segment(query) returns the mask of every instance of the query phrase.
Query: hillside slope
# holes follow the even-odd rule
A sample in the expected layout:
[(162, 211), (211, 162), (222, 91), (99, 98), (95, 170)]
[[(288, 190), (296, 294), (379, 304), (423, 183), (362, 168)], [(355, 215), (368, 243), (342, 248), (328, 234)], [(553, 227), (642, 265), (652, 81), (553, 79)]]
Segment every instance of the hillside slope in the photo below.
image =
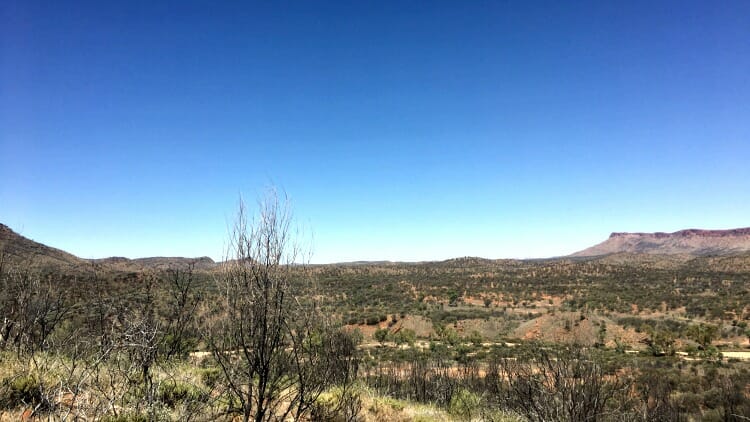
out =
[(691, 229), (683, 230), (672, 233), (612, 233), (606, 241), (570, 255), (575, 257), (596, 256), (622, 253), (641, 254), (687, 255), (696, 256), (719, 255), (729, 255), (738, 254), (750, 251), (750, 228), (726, 230), (707, 230)]
[(42, 266), (51, 265), (58, 265), (77, 266), (85, 263), (85, 261), (67, 252), (34, 241), (18, 234), (5, 225), (0, 223), (0, 253), (7, 262), (20, 262), (31, 263)]
[(0, 254), (7, 263), (30, 265), (38, 267), (81, 267), (87, 265), (95, 264), (119, 271), (139, 271), (147, 269), (155, 269), (162, 270), (172, 268), (186, 268), (192, 264), (196, 270), (207, 270), (215, 268), (218, 264), (208, 257), (194, 258), (172, 257), (155, 257), (132, 259), (117, 257), (89, 260), (83, 259), (62, 250), (51, 247), (27, 238), (15, 232), (7, 226), (0, 223)]

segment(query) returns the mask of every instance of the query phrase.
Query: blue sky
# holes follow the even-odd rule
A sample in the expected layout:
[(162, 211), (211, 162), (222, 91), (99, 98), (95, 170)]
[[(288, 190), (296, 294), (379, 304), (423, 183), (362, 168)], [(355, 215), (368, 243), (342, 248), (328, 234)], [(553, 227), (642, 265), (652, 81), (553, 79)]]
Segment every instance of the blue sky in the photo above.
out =
[(605, 239), (611, 231), (672, 231), (685, 228), (730, 228), (750, 225), (750, 2), (676, 2), (247, 2), (36, 2), (8, 0), (0, 4), (0, 221), (26, 236), (84, 257), (173, 255), (221, 258), (227, 231), (240, 194), (250, 201), (272, 183), (284, 189), (293, 200), (296, 217), (313, 235), (313, 262), (444, 259), (457, 256), (542, 257), (568, 254)]

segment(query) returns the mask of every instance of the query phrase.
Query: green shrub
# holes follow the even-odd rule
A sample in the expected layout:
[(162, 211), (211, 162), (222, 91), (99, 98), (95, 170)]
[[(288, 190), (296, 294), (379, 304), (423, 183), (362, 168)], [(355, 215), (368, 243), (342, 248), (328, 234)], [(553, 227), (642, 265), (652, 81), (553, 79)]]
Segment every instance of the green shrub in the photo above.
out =
[(400, 400), (389, 397), (382, 397), (378, 399), (377, 398), (376, 402), (383, 405), (388, 407), (395, 411), (402, 411), (405, 407), (405, 402)]
[(477, 346), (481, 345), (483, 338), (481, 334), (477, 331), (473, 330), (466, 339), (474, 345)]
[(23, 375), (14, 378), (3, 380), (2, 396), (0, 396), (0, 404), (3, 408), (12, 409), (22, 405), (28, 405), (36, 407), (42, 402), (42, 388), (37, 378), (31, 375)]
[(416, 340), (416, 335), (414, 331), (410, 329), (400, 329), (394, 336), (394, 340), (398, 345), (405, 344), (413, 344)]
[(115, 416), (107, 416), (100, 418), (101, 422), (150, 422), (153, 420), (148, 415), (139, 413), (126, 413)]
[(210, 388), (212, 388), (216, 386), (219, 380), (221, 380), (223, 376), (221, 369), (217, 368), (205, 368), (201, 370), (201, 379), (204, 385)]
[(193, 385), (179, 382), (167, 382), (159, 385), (159, 397), (162, 402), (168, 406), (173, 408), (180, 403), (189, 402), (193, 402), (199, 400), (203, 395), (199, 389)]
[(390, 333), (388, 329), (383, 328), (375, 331), (374, 336), (375, 339), (382, 345), (389, 337)]
[(459, 389), (452, 397), (450, 402), (448, 411), (452, 415), (463, 420), (471, 420), (476, 413), (480, 405), (480, 398), (475, 394), (465, 389)]
[(342, 389), (338, 387), (321, 394), (313, 405), (310, 410), (310, 414), (311, 420), (318, 421), (326, 421), (333, 422), (359, 420), (358, 416), (361, 410), (362, 404), (359, 390), (355, 389)]

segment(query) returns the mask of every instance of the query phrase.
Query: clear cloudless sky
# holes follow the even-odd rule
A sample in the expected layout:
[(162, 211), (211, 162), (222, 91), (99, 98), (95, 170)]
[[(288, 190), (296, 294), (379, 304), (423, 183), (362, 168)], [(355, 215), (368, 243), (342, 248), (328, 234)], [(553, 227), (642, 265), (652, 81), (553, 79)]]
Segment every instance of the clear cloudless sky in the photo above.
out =
[(685, 228), (729, 228), (750, 226), (750, 1), (509, 2), (378, 1), (200, 2), (125, 1), (49, 2), (5, 0), (0, 3), (0, 221), (28, 237), (84, 257), (201, 256), (222, 257), (228, 226), (241, 195), (251, 204), (269, 183), (284, 189), (292, 199), (297, 220), (313, 235), (313, 263), (359, 260), (428, 260), (464, 256), (495, 258), (545, 257), (567, 254), (603, 240), (613, 231), (672, 231)]

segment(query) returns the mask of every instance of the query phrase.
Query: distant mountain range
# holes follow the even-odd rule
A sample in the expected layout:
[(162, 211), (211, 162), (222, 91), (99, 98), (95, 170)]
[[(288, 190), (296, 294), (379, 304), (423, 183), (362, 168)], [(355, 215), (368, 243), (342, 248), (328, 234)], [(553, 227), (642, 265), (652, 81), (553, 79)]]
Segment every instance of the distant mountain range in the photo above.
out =
[[(619, 256), (622, 260), (637, 255), (712, 256), (729, 256), (750, 252), (750, 228), (728, 230), (703, 230), (693, 229), (683, 230), (672, 233), (612, 233), (606, 241), (573, 254), (568, 257)], [(86, 260), (69, 253), (29, 239), (16, 233), (7, 226), (0, 223), (0, 255), (6, 262), (27, 263), (38, 267), (49, 266), (64, 266), (74, 268), (82, 268), (94, 264), (121, 271), (138, 271), (149, 269), (185, 268), (190, 265), (199, 270), (208, 270), (216, 268), (220, 265), (208, 257), (191, 258), (175, 257), (156, 257), (133, 259), (120, 257)], [(348, 263), (347, 265), (368, 264), (368, 262)], [(466, 260), (471, 258), (458, 258), (447, 262)]]
[(713, 255), (731, 255), (743, 253), (750, 251), (750, 228), (740, 228), (742, 229), (718, 230), (708, 230), (690, 229), (669, 233), (658, 232), (652, 233), (612, 233), (608, 239), (601, 243), (570, 255), (576, 257), (600, 256), (620, 253), (643, 254), (676, 255), (706, 256)]

